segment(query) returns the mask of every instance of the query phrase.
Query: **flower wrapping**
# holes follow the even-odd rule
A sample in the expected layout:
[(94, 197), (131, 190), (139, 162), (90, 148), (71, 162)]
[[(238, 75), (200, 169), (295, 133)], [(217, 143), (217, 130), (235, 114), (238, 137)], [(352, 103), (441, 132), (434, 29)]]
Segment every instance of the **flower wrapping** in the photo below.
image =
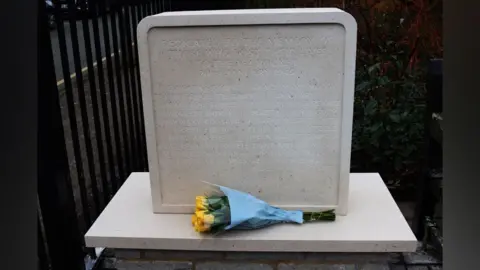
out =
[(222, 186), (214, 185), (220, 191), (221, 195), (203, 196), (197, 196), (195, 213), (192, 217), (192, 224), (197, 232), (202, 232), (217, 233), (233, 229), (242, 230), (246, 230), (257, 229), (280, 223), (292, 223), (301, 224), (305, 222), (319, 221), (323, 220), (328, 221), (335, 221), (335, 215), (334, 210), (323, 211), (321, 212), (305, 213), (302, 211), (295, 211), (285, 210), (272, 206), (265, 202), (247, 193)]

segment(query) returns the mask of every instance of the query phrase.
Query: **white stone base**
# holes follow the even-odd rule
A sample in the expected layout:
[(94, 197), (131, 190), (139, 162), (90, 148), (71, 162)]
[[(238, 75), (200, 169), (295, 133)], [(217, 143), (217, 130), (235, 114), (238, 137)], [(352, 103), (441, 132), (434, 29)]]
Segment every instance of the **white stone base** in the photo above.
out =
[(347, 216), (338, 216), (335, 222), (322, 222), (299, 225), (287, 224), (276, 225), (260, 230), (236, 232), (232, 231), (220, 236), (207, 236), (196, 233), (192, 228), (190, 214), (153, 214), (148, 173), (132, 173), (87, 233), (85, 237), (87, 247), (103, 247), (125, 249), (186, 250), (199, 251), (247, 251), (278, 252), (415, 252), (417, 245), (417, 240), (381, 178), (377, 173), (350, 174), (349, 212)]

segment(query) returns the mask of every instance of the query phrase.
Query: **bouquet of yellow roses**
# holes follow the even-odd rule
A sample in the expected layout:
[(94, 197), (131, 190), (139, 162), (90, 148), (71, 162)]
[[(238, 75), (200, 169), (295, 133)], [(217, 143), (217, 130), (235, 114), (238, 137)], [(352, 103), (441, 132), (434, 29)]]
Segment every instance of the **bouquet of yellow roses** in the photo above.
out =
[(334, 210), (315, 212), (291, 211), (285, 210), (272, 206), (261, 200), (249, 194), (225, 187), (221, 186), (217, 186), (221, 191), (222, 195), (200, 196), (196, 196), (196, 207), (195, 212), (192, 217), (192, 224), (197, 232), (208, 233), (219, 233), (227, 230), (234, 229), (248, 230), (261, 228), (280, 223), (296, 223), (301, 224), (305, 222), (322, 221), (334, 221), (336, 217)]

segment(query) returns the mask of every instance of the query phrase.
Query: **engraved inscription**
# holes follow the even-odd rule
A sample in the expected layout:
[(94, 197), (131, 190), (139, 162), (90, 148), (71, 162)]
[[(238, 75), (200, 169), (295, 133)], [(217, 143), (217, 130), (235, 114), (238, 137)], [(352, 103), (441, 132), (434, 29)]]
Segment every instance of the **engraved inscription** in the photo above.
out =
[(162, 197), (165, 204), (187, 204), (199, 191), (195, 189), (202, 180), (248, 191), (273, 204), (336, 204), (341, 126), (344, 38), (344, 27), (333, 25), (240, 26), (185, 28), (160, 28), (149, 34), (155, 124), (162, 182)]

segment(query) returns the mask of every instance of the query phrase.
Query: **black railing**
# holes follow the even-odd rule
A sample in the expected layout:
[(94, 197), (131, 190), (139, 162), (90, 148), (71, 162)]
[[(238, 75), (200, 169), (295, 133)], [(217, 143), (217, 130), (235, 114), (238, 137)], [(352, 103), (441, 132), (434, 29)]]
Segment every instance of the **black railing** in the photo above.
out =
[(443, 170), (442, 156), (443, 136), (442, 121), (441, 117), (443, 110), (443, 101), (442, 97), (443, 83), (443, 59), (436, 59), (431, 61), (429, 66), (426, 86), (427, 90), (427, 107), (425, 120), (426, 158), (423, 177), (419, 181), (417, 189), (417, 200), (413, 228), (418, 239), (423, 239), (428, 238), (429, 226), (434, 223), (437, 215), (436, 208), (441, 201)]
[(95, 258), (95, 252), (85, 247), (83, 236), (131, 172), (148, 170), (137, 48), (136, 29), (139, 22), (143, 18), (171, 7), (170, 1), (155, 0), (117, 1), (110, 0), (84, 1), (53, 1), (54, 8), (47, 8), (44, 0), (40, 0), (38, 32), (39, 46), (38, 70), (39, 100), (38, 198), (39, 202), (38, 255), (40, 269), (63, 270), (85, 269), (85, 258)]

